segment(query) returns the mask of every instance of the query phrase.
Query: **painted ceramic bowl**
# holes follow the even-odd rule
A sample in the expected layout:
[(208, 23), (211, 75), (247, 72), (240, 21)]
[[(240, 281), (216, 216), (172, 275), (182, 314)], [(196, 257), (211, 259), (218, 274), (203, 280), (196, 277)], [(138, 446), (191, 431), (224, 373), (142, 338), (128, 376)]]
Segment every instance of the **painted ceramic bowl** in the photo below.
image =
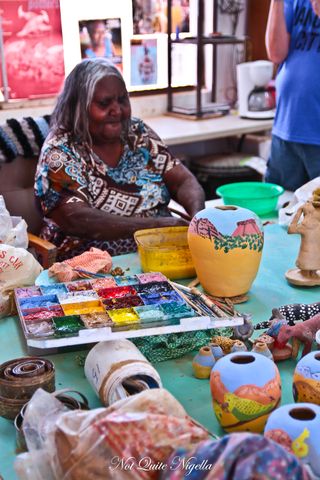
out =
[(281, 399), (281, 384), (279, 372), (274, 362), (259, 353), (247, 352), (235, 352), (222, 357), (212, 368), (210, 379), (210, 385), (214, 411), (218, 420), (223, 428), (228, 432), (237, 431), (243, 431), (262, 432), (269, 414), (278, 407)]

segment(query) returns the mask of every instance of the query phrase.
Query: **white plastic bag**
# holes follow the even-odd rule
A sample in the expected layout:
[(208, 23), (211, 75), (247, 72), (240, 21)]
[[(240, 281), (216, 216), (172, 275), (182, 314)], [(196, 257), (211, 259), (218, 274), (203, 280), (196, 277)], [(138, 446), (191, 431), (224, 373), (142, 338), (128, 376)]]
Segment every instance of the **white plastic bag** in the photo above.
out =
[(312, 198), (312, 194), (314, 190), (320, 187), (320, 177), (316, 177), (299, 188), (295, 191), (292, 198), (287, 206), (279, 210), (279, 224), (283, 226), (288, 226), (293, 218), (293, 217), (297, 211), (304, 203)]
[(6, 208), (3, 196), (0, 195), (0, 243), (14, 246), (20, 248), (27, 248), (28, 246), (27, 224), (21, 217), (15, 216), (10, 216), (10, 214)]
[(17, 248), (10, 245), (0, 244), (0, 317), (8, 315), (15, 311), (12, 299), (12, 295), (14, 288), (19, 287), (34, 285), (36, 279), (43, 269), (33, 255), (23, 248)]

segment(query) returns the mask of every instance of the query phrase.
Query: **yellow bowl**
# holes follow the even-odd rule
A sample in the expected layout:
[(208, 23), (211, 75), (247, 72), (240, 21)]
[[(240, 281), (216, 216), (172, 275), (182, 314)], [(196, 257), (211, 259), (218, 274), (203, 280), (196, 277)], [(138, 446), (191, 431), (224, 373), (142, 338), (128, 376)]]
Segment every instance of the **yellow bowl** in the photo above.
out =
[(161, 272), (170, 279), (192, 278), (196, 275), (191, 256), (188, 244), (187, 235), (188, 227), (168, 227), (151, 229), (139, 230), (135, 232), (134, 236), (138, 249), (140, 259), (141, 267), (144, 272)]

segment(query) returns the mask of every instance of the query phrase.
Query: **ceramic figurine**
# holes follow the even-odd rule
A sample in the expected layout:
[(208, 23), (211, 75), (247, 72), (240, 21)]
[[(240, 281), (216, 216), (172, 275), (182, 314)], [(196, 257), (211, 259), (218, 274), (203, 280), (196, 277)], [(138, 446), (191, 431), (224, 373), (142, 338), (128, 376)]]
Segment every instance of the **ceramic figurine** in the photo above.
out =
[(288, 234), (297, 233), (301, 235), (300, 249), (296, 263), (297, 268), (288, 270), (285, 275), (288, 281), (294, 285), (313, 286), (320, 285), (320, 251), (319, 247), (320, 229), (320, 198), (318, 192), (314, 192), (312, 200), (307, 202), (299, 208), (293, 218), (291, 223), (288, 228)]
[(302, 343), (304, 347), (302, 352), (302, 356), (306, 355), (311, 351), (312, 343), (315, 339), (315, 335), (320, 328), (320, 313), (310, 319), (303, 322), (298, 323), (293, 326), (286, 325), (282, 325), (279, 330), (277, 337), (277, 342), (282, 345), (286, 344), (289, 339), (293, 338), (293, 348), (292, 355), (295, 359), (298, 354), (300, 343)]
[(209, 345), (210, 348), (213, 356), (215, 360), (216, 361), (223, 357), (225, 354), (225, 353), (222, 348), (219, 344), (215, 342), (211, 342)]
[(265, 334), (274, 338), (274, 342), (273, 346), (272, 351), (273, 358), (275, 362), (285, 360), (292, 356), (292, 346), (288, 343), (280, 343), (278, 340), (278, 335), (281, 327), (287, 325), (286, 319), (278, 319), (271, 322), (271, 326), (269, 328), (265, 333)]
[(293, 381), (293, 395), (296, 402), (308, 402), (320, 405), (320, 351), (314, 351), (301, 358), (297, 364), (294, 372)]
[(314, 302), (316, 303), (307, 304), (301, 303), (284, 305), (277, 308), (272, 308), (272, 314), (269, 320), (264, 322), (260, 322), (254, 325), (254, 330), (269, 328), (273, 320), (283, 318), (281, 319), (286, 319), (289, 325), (294, 325), (298, 321), (304, 321), (309, 319), (318, 313), (320, 313), (320, 302)]
[(254, 343), (252, 350), (252, 352), (258, 353), (265, 356), (271, 360), (273, 360), (273, 356), (266, 343), (265, 343), (261, 341), (258, 341)]
[(236, 339), (240, 340), (244, 342), (250, 338), (254, 330), (252, 319), (252, 316), (249, 314), (245, 314), (245, 312), (242, 316), (245, 322), (241, 325), (235, 326), (233, 328), (233, 338)]
[(239, 340), (236, 340), (232, 346), (231, 349), (231, 353), (245, 351), (247, 351), (247, 346), (244, 344), (245, 343)]
[(248, 291), (258, 271), (262, 253), (263, 243), (263, 235), (261, 222), (255, 213), (247, 209), (235, 206), (215, 206), (200, 211), (193, 217), (188, 230), (188, 241), (193, 261), (200, 283), (206, 291), (215, 296), (230, 297), (241, 295)]
[(206, 379), (210, 378), (211, 369), (215, 363), (215, 359), (212, 354), (210, 347), (206, 346), (200, 348), (199, 352), (194, 358), (192, 364), (194, 375), (197, 378), (202, 379)]
[(221, 356), (222, 356), (231, 352), (231, 349), (236, 340), (233, 339), (229, 337), (223, 336), (215, 336), (211, 338), (211, 346), (214, 344), (220, 346), (222, 350), (223, 351)]
[(320, 407), (311, 403), (301, 403), (299, 404), (291, 404), (282, 406), (276, 410), (270, 415), (265, 428), (265, 435), (269, 438), (279, 443), (283, 438), (288, 446), (288, 436), (289, 438), (289, 447), (298, 458), (304, 463), (309, 465), (316, 478), (319, 478), (320, 474)]
[(281, 384), (279, 372), (275, 364), (265, 356), (251, 352), (230, 353), (219, 360), (214, 366), (211, 372), (210, 383), (214, 411), (218, 420), (223, 428), (228, 432), (235, 431), (243, 431), (262, 432), (269, 414), (279, 405), (281, 398)]

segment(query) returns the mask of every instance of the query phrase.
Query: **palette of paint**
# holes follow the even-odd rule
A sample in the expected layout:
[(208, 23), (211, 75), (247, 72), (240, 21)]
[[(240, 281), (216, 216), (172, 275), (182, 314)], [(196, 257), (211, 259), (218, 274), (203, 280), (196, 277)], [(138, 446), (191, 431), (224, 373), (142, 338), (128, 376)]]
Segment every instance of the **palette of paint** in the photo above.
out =
[(119, 276), (54, 284), (50, 285), (19, 288), (15, 289), (15, 297), (22, 326), (27, 337), (43, 337), (76, 335), (82, 329), (99, 328), (109, 326), (113, 330), (179, 323), (180, 318), (194, 316), (194, 311), (174, 289), (162, 273), (147, 273), (128, 276)]

